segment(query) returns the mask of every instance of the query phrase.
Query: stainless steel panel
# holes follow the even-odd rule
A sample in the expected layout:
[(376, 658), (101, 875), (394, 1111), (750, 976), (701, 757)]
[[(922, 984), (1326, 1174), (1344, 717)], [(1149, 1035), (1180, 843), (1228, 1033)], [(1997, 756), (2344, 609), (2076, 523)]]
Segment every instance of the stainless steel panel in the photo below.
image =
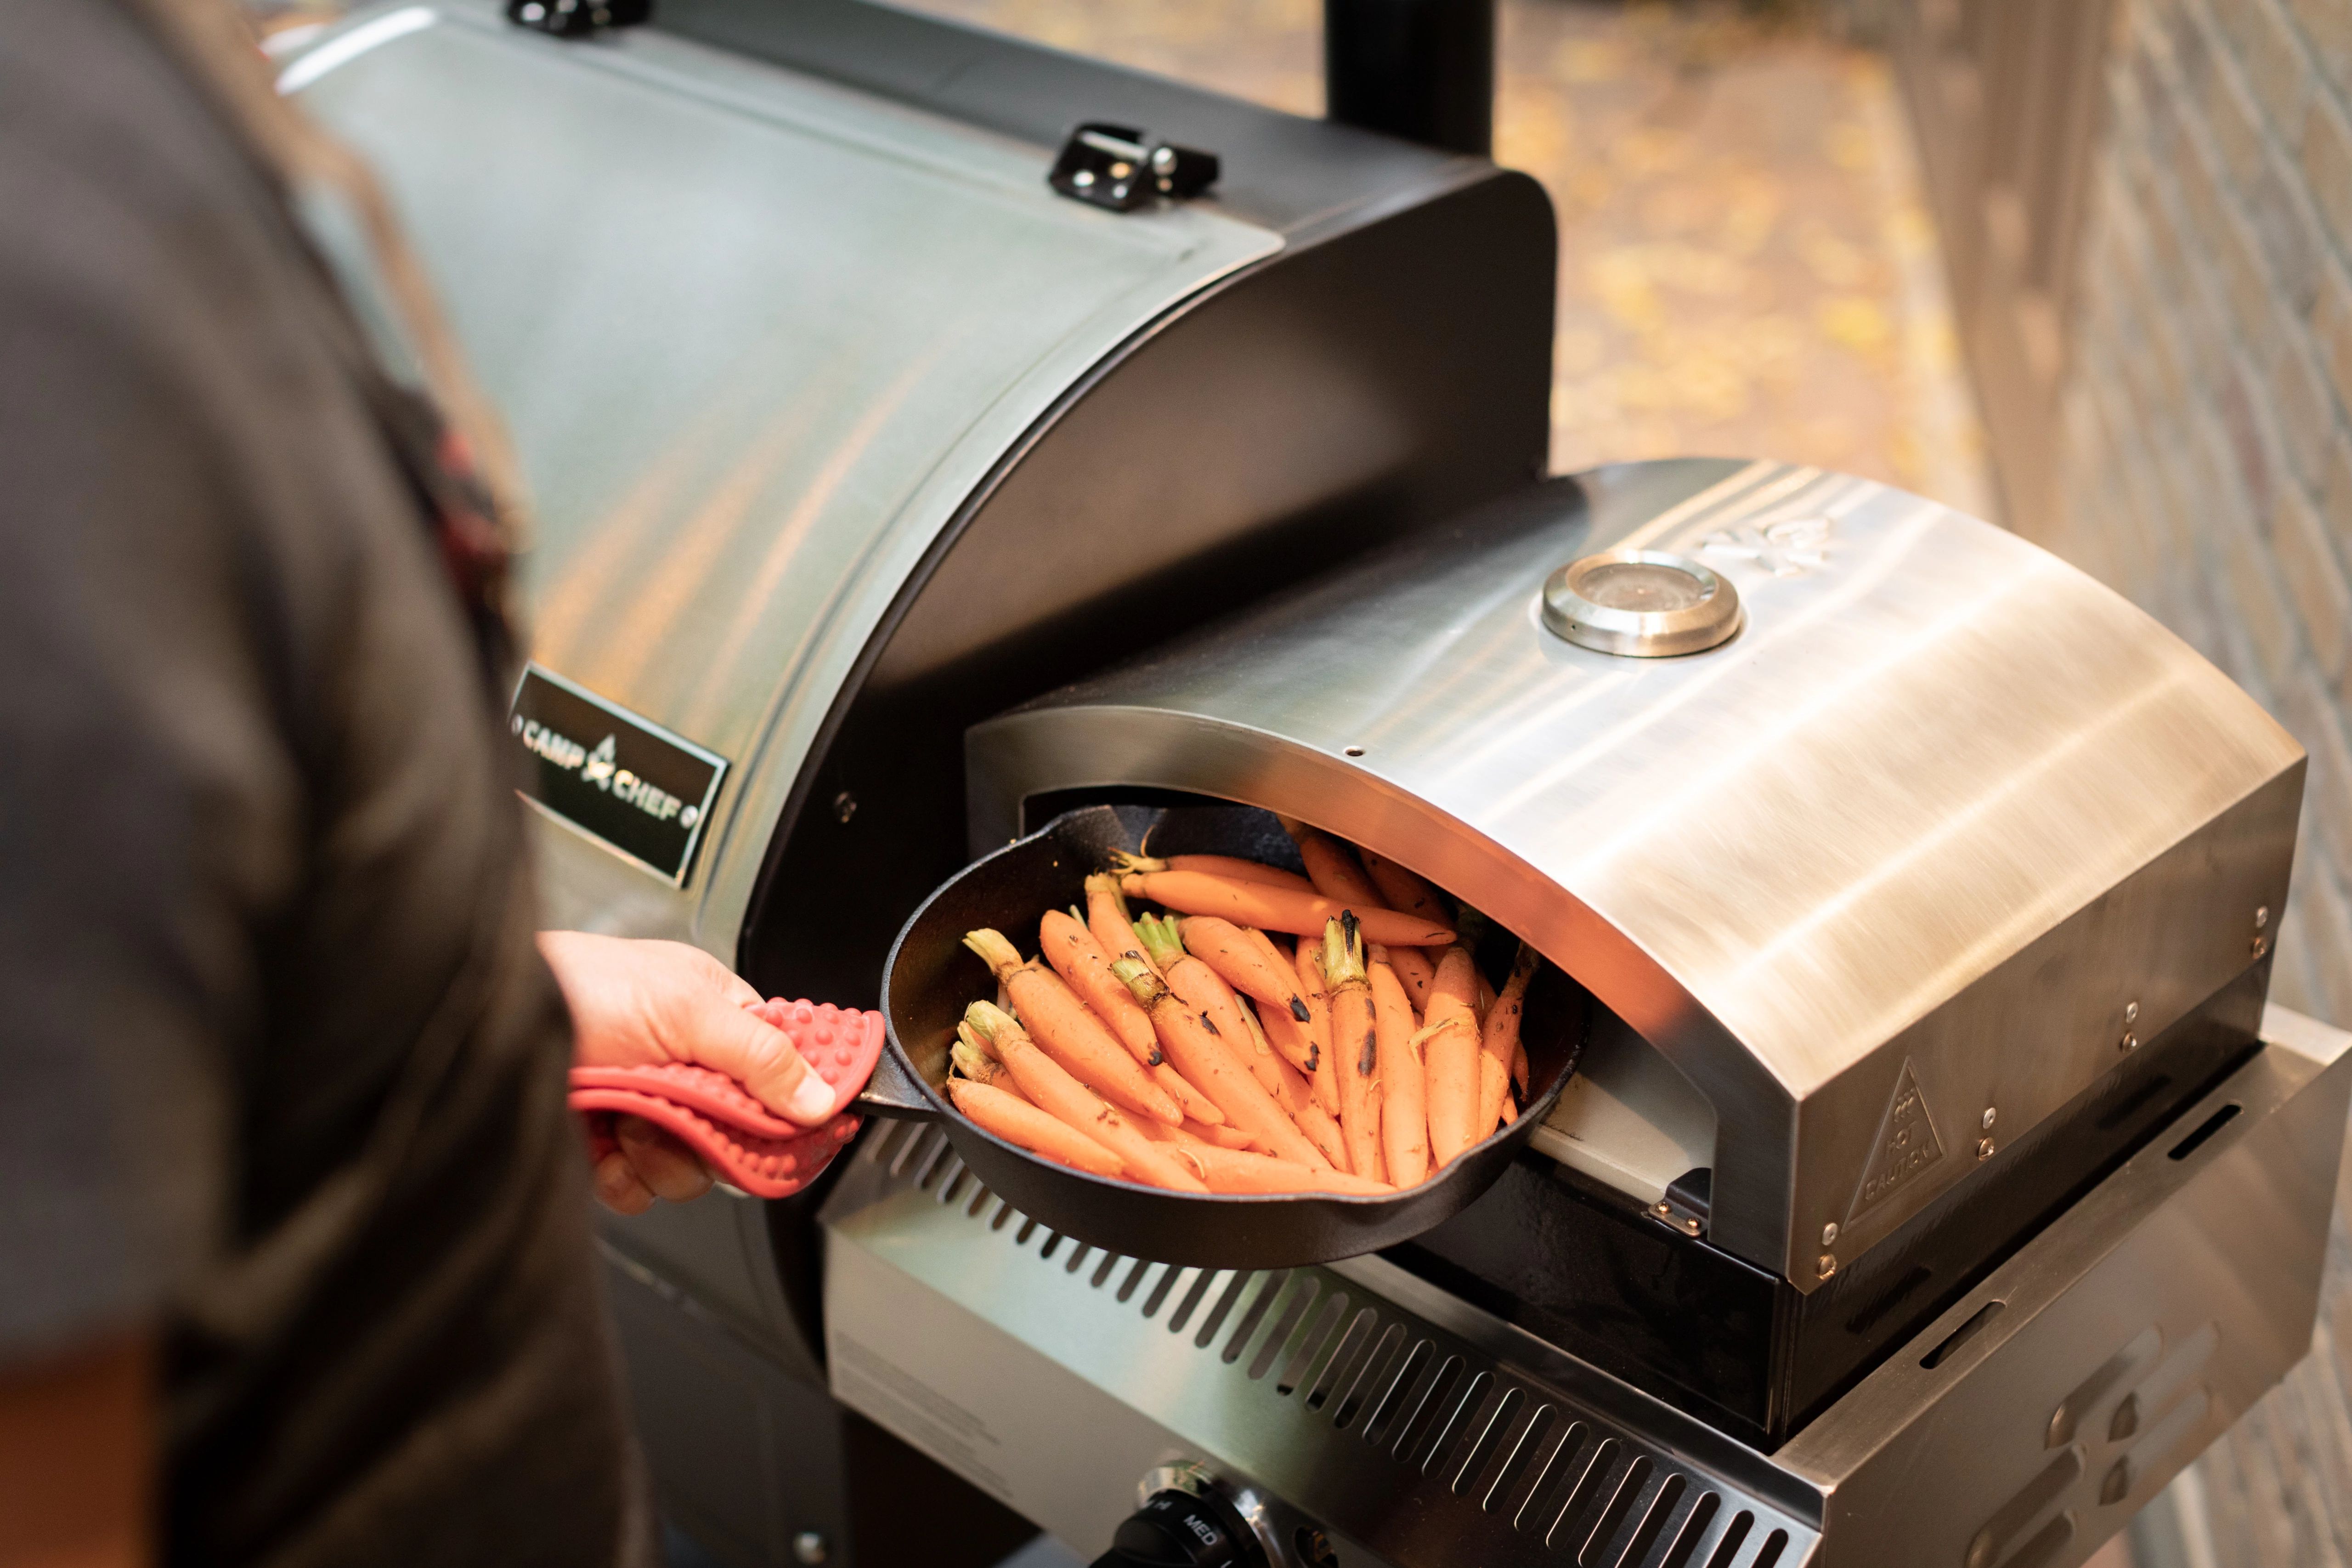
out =
[(506, 25), (494, 0), (439, 0), (366, 10), (284, 67), (310, 110), (371, 159), (404, 218), (485, 386), (509, 420), (538, 503), (540, 531), (525, 574), (538, 661), (733, 760), (704, 868), (684, 893), (658, 886), (585, 839), (551, 825), (541, 839), (552, 921), (690, 939), (731, 958), (743, 907), (782, 799), (844, 676), (915, 563), (982, 478), (1059, 395), (1122, 341), (1213, 280), (1280, 247), (1278, 237), (1198, 205), (1119, 216), (1055, 196), (1044, 184), (1046, 151), (646, 28), (578, 46)]
[(2269, 1046), (1774, 1457), (1828, 1495), (1822, 1564), (1949, 1563), (1969, 1568), (2068, 1568), (2083, 1561), (2308, 1352), (2352, 1086), (2352, 1037), (2273, 1007), (2264, 1020)]
[(1035, 1227), (973, 1183), (932, 1130), (904, 1129), (867, 1142), (827, 1205), (827, 1321), (835, 1394), (1088, 1552), (1102, 1546), (1149, 1468), (1194, 1458), (1339, 1537), (1342, 1563), (1575, 1563), (1584, 1568), (1830, 1563), (2073, 1568), (2307, 1350), (2352, 1079), (2352, 1037), (2273, 1008), (2264, 1021), (2269, 1045), (1794, 1439), (1769, 1457), (1746, 1448), (1379, 1258), (1255, 1277), (1167, 1268), (1089, 1249)]
[[(1587, 984), (1705, 1092), (1720, 1117), (1712, 1239), (1812, 1289), (1827, 1224), (1848, 1260), (2116, 1066), (2124, 1034), (2150, 1037), (2251, 963), (2284, 895), (2302, 772), (2301, 750), (2253, 701), (2150, 617), (2059, 560), (1993, 527), (1874, 482), (1777, 464), (1685, 460), (1607, 468), (1504, 502), (1444, 537), (1381, 555), (1207, 635), (975, 728), (967, 741), (975, 843), (1003, 841), (1033, 794), (1129, 784), (1187, 790), (1276, 807), (1366, 844), (1464, 893)], [(1735, 582), (1748, 624), (1730, 643), (1685, 658), (1628, 659), (1569, 645), (1541, 627), (1537, 598), (1549, 573), (1580, 555), (1639, 546), (1692, 554)]]

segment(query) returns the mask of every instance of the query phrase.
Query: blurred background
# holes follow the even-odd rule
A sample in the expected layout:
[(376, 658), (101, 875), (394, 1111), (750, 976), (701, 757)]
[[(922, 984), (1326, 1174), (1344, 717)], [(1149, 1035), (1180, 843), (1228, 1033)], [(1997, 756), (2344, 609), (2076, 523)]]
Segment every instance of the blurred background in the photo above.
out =
[[(2275, 1000), (2352, 1026), (2352, 0), (1501, 0), (1496, 159), (1539, 178), (1557, 208), (1561, 238), (1551, 454), (1554, 468), (1679, 454), (1769, 455), (1881, 479), (2007, 524), (2128, 595), (2260, 698), (2311, 753), (2295, 894), (2279, 940)], [(2352, 1329), (2344, 1195), (2315, 1354), (2100, 1558), (2104, 1568), (2315, 1568), (2352, 1563), (2352, 1374), (2335, 1347)], [(1310, 115), (1322, 112), (1319, 0), (900, 0), (909, 6)], [(253, 0), (257, 21), (278, 33), (331, 21), (331, 0)]]

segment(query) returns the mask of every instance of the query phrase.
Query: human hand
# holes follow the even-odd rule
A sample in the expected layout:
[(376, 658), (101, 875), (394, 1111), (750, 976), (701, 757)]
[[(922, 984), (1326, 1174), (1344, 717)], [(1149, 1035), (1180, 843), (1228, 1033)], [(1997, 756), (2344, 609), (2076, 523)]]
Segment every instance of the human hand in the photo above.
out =
[[(554, 973), (574, 1018), (576, 1066), (626, 1067), (683, 1063), (708, 1068), (737, 1080), (772, 1112), (805, 1126), (820, 1125), (832, 1116), (833, 1088), (802, 1061), (789, 1036), (747, 1009), (762, 1001), (756, 990), (708, 953), (685, 943), (616, 938), (573, 931), (540, 932), (540, 950)], [(656, 1196), (682, 1202), (706, 1193), (713, 1177), (700, 1159), (676, 1138), (639, 1118), (620, 1115), (614, 1121), (615, 1148), (598, 1159), (595, 1174), (599, 1200), (624, 1215), (644, 1212)]]

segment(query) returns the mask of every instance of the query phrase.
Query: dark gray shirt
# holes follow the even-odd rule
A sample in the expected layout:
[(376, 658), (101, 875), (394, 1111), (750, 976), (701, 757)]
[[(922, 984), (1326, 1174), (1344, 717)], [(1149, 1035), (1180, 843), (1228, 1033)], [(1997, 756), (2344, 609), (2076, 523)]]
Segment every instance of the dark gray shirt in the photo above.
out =
[(526, 865), (488, 689), (417, 503), (365, 394), (365, 356), (273, 189), (198, 89), (120, 0), (0, 2), (0, 1372), (142, 1324), (163, 1334), (167, 1433), (166, 1556), (180, 1563), (604, 1563), (635, 1552), (642, 1522), (587, 1234), (585, 1167), (562, 1103), (569, 1032), (532, 942)]

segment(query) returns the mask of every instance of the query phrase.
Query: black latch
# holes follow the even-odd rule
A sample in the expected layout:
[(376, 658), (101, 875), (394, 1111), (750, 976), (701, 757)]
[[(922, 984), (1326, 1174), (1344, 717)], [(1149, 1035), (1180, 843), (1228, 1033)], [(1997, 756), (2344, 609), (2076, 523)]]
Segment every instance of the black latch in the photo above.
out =
[(1702, 1167), (1685, 1173), (1668, 1184), (1664, 1200), (1652, 1206), (1653, 1215), (1683, 1234), (1695, 1237), (1703, 1235), (1708, 1226), (1711, 1209), (1711, 1168)]
[(637, 25), (649, 19), (652, 0), (509, 0), (505, 12), (510, 22), (567, 38), (588, 37), (610, 29)]
[(1181, 200), (1196, 196), (1216, 182), (1220, 174), (1220, 161), (1214, 153), (1153, 141), (1140, 129), (1089, 121), (1076, 128), (1062, 148), (1049, 176), (1049, 184), (1061, 194), (1118, 212), (1134, 211), (1161, 197)]

